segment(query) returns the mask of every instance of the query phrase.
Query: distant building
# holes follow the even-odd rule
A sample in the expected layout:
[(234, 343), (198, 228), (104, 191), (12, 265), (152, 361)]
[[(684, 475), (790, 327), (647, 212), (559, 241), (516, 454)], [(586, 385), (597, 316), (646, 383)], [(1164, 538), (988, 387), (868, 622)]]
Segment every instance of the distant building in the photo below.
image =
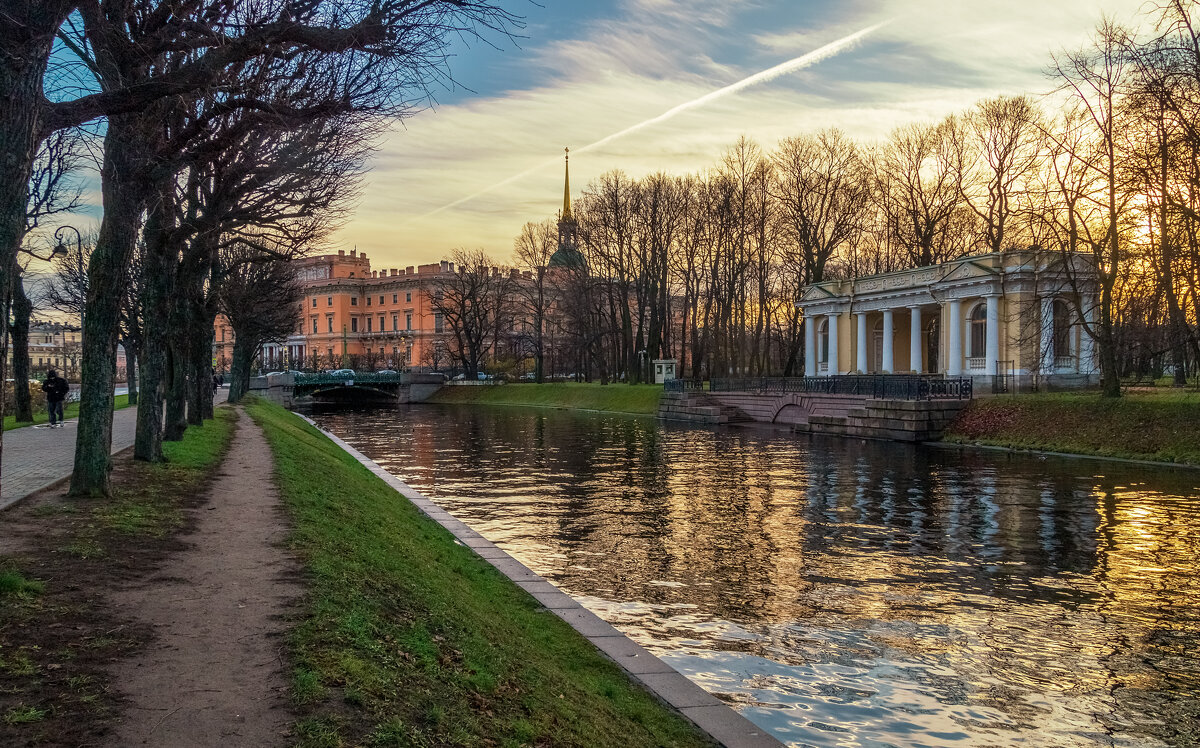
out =
[(1094, 340), (1082, 329), (1080, 312), (1093, 323), (1098, 291), (1096, 275), (1082, 256), (1073, 258), (1074, 267), (1064, 267), (1062, 254), (1030, 250), (1011, 250), (960, 259), (930, 267), (846, 280), (835, 280), (805, 287), (798, 305), (804, 313), (806, 376), (822, 376), (851, 373), (937, 373), (953, 377), (971, 376), (979, 386), (991, 385), (998, 375), (1020, 388), (1036, 380), (1052, 387), (1078, 387), (1099, 381)]
[[(34, 320), (30, 325), (28, 346), (31, 366), (31, 374), (43, 375), (49, 369), (53, 368), (68, 378), (77, 378), (82, 354), (82, 334), (79, 327), (55, 322)], [(13, 351), (10, 345), (8, 356), (8, 372), (12, 372)]]

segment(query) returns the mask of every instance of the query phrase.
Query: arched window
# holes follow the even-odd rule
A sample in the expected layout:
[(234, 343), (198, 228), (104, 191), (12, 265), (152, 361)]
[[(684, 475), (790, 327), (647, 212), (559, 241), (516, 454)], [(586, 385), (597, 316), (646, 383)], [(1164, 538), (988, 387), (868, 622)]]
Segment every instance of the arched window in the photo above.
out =
[(1070, 308), (1067, 303), (1060, 299), (1056, 299), (1053, 304), (1053, 354), (1056, 360), (1062, 358), (1070, 358), (1073, 354), (1071, 343), (1071, 330), (1072, 324)]
[(981, 303), (972, 308), (969, 320), (970, 343), (968, 356), (972, 358), (984, 358), (986, 354), (987, 313), (985, 304)]
[(817, 359), (818, 363), (824, 364), (828, 363), (829, 351), (829, 323), (828, 318), (823, 318), (818, 325), (818, 346)]

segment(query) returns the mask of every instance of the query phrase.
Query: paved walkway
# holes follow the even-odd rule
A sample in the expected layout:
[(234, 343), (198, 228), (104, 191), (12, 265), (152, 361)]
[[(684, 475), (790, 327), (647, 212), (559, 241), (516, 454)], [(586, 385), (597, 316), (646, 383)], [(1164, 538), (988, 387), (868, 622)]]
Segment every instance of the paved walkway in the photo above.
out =
[[(66, 420), (62, 429), (51, 429), (44, 424), (14, 429), (4, 433), (2, 468), (0, 472), (0, 511), (30, 495), (71, 475), (73, 468), (77, 419)], [(128, 407), (114, 412), (112, 450), (114, 454), (133, 445), (136, 425), (136, 407)], [(220, 389), (216, 402), (224, 402), (228, 389)]]

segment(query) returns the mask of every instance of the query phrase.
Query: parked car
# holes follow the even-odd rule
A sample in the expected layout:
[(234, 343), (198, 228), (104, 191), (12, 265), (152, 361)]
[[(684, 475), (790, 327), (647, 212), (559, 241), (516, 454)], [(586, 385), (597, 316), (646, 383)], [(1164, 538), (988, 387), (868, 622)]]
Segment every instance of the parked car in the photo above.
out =
[(345, 369), (339, 369), (331, 371), (330, 374), (331, 376), (352, 378), (356, 376), (356, 372), (352, 369), (347, 368)]
[(384, 368), (386, 369), (380, 369), (376, 370), (375, 374), (395, 374), (399, 373), (395, 370), (391, 369)]

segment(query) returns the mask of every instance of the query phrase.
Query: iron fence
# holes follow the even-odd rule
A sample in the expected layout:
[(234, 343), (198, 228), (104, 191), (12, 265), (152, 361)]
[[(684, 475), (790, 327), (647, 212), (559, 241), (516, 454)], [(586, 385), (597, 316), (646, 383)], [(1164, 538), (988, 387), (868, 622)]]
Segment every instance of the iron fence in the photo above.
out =
[(704, 384), (703, 380), (687, 379), (672, 379), (664, 382), (664, 389), (668, 392), (677, 392), (700, 391), (704, 391)]
[(711, 379), (708, 389), (713, 392), (752, 392), (758, 394), (817, 394), (865, 396), (877, 399), (914, 400), (970, 400), (973, 395), (973, 382), (970, 377), (948, 378), (920, 375), (840, 375), (827, 377), (752, 377)]

